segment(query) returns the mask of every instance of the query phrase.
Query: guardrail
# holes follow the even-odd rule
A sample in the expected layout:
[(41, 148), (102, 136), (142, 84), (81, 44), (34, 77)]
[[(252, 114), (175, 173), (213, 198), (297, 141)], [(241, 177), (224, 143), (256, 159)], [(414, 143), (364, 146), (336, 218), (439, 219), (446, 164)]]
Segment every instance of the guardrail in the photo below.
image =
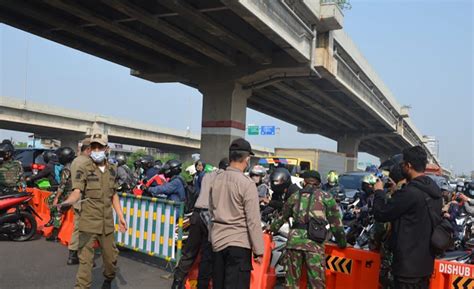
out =
[[(176, 262), (181, 257), (184, 204), (180, 202), (169, 201), (157, 198), (153, 198), (122, 193), (120, 195), (120, 201), (128, 228), (127, 232), (124, 233), (118, 232), (118, 225), (116, 227), (115, 240), (119, 246), (127, 248), (154, 256), (170, 261)], [(118, 223), (116, 215), (114, 214), (115, 225)]]

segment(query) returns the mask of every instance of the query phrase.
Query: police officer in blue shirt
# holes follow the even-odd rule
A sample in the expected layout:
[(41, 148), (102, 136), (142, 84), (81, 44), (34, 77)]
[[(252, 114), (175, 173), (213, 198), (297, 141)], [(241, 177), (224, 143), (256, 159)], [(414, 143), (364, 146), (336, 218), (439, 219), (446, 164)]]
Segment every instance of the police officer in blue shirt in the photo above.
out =
[(151, 194), (156, 197), (166, 197), (166, 199), (174, 201), (180, 201), (184, 202), (186, 197), (185, 189), (186, 183), (184, 179), (180, 174), (182, 170), (182, 163), (177, 160), (170, 160), (163, 166), (163, 170), (165, 177), (170, 179), (169, 182), (162, 185), (147, 188), (147, 192)]

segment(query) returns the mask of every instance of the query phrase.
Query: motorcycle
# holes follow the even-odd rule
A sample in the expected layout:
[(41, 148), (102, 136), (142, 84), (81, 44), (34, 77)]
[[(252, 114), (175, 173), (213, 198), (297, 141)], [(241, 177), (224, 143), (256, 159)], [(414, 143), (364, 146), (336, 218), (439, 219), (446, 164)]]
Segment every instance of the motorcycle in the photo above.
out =
[(10, 240), (17, 241), (26, 241), (31, 239), (36, 233), (37, 227), (37, 223), (34, 216), (41, 218), (35, 211), (28, 202), (32, 199), (32, 195), (25, 192), (19, 192), (17, 193), (4, 195), (0, 196), (0, 235), (6, 235)]

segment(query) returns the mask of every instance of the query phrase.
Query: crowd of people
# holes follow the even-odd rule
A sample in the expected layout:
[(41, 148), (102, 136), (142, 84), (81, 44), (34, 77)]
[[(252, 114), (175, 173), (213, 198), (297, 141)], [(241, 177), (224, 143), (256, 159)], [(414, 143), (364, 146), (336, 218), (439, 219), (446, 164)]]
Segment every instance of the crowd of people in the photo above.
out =
[[(269, 172), (259, 164), (250, 168), (250, 160), (253, 153), (250, 143), (243, 139), (234, 140), (229, 148), (229, 155), (222, 158), (216, 168), (199, 159), (189, 170), (193, 179), (187, 182), (182, 175), (182, 163), (178, 160), (170, 160), (164, 163), (149, 156), (143, 156), (134, 162), (133, 169), (128, 166), (126, 156), (119, 154), (108, 160), (107, 135), (96, 133), (81, 142), (79, 156), (72, 148), (62, 147), (54, 152), (47, 151), (43, 156), (47, 164), (45, 169), (36, 175), (23, 180), (21, 164), (12, 158), (14, 150), (9, 140), (0, 143), (0, 188), (3, 194), (25, 186), (25, 182), (34, 182), (47, 178), (54, 189), (48, 200), (52, 215), (46, 226), (53, 226), (53, 233), (46, 240), (57, 241), (63, 212), (73, 206), (75, 226), (69, 249), (68, 265), (79, 264), (75, 288), (89, 288), (92, 282), (93, 244), (97, 239), (102, 249), (105, 281), (102, 288), (111, 288), (111, 283), (115, 276), (118, 252), (113, 239), (114, 227), (112, 209), (117, 212), (120, 231), (124, 232), (127, 228), (116, 191), (152, 196), (185, 203), (186, 211), (190, 213), (189, 235), (184, 245), (181, 258), (175, 268), (172, 289), (183, 289), (186, 277), (199, 254), (201, 256), (197, 289), (208, 288), (211, 281), (214, 289), (249, 288), (253, 260), (259, 264), (264, 251), (263, 238), (264, 231), (274, 235), (285, 222), (290, 224), (285, 258), (286, 270), (285, 288), (298, 288), (303, 266), (308, 270), (308, 282), (312, 288), (325, 288), (325, 242), (331, 239), (342, 249), (351, 241), (344, 228), (344, 211), (340, 205), (345, 198), (344, 187), (339, 183), (337, 171), (329, 171), (324, 183), (319, 173), (313, 170), (303, 172), (300, 176), (303, 180), (301, 184), (294, 184), (286, 167), (278, 167)], [(363, 178), (357, 204), (354, 209), (358, 221), (373, 219), (374, 227), (370, 249), (380, 251), (382, 258), (380, 281), (383, 288), (412, 289), (427, 289), (433, 269), (435, 256), (443, 251), (451, 233), (457, 234), (459, 230), (455, 221), (462, 207), (474, 211), (474, 201), (464, 194), (466, 188), (460, 184), (453, 193), (448, 186), (440, 187), (424, 173), (427, 162), (426, 152), (419, 146), (404, 150), (401, 158), (392, 160), (392, 165), (381, 170), (375, 170)], [(262, 219), (271, 224), (262, 229)], [(448, 235), (437, 234), (442, 228)]]

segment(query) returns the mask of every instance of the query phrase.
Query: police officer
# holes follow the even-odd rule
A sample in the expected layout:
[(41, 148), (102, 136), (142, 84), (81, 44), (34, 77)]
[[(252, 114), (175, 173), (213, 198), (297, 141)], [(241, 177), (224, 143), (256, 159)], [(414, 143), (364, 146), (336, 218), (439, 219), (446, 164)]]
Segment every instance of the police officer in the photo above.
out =
[[(81, 204), (76, 202), (73, 206), (74, 214), (74, 229), (71, 238), (71, 240), (68, 246), (69, 251), (69, 255), (67, 265), (75, 265), (79, 264), (78, 252), (79, 244), (79, 227), (78, 227), (81, 209)], [(77, 175), (77, 169), (84, 163), (89, 161), (90, 159), (91, 148), (90, 143), (90, 138), (86, 138), (81, 142), (80, 153), (72, 162), (71, 165), (71, 176)]]
[(61, 171), (60, 183), (59, 183), (57, 191), (51, 194), (47, 199), (50, 210), (50, 218), (49, 222), (44, 226), (47, 227), (53, 226), (52, 234), (45, 240), (58, 242), (58, 235), (62, 222), (61, 223), (62, 216), (61, 212), (56, 205), (66, 199), (71, 191), (72, 186), (71, 173), (70, 166), (72, 161), (75, 157), (75, 153), (73, 149), (69, 147), (60, 147), (56, 152), (58, 159), (59, 163), (64, 166)]
[(256, 262), (260, 263), (264, 250), (263, 237), (257, 189), (252, 179), (244, 174), (250, 164), (250, 159), (253, 154), (250, 144), (245, 140), (240, 138), (233, 141), (229, 149), (230, 165), (225, 171), (217, 175), (211, 185), (209, 201), (209, 209), (212, 222), (210, 233), (210, 238), (214, 252), (213, 269), (213, 289), (231, 288), (238, 289), (248, 289), (250, 285), (250, 278), (252, 267), (252, 252)]
[(270, 230), (273, 232), (278, 232), (279, 228), (292, 217), (294, 221), (289, 233), (287, 245), (287, 271), (285, 288), (299, 288), (299, 283), (301, 275), (301, 270), (304, 264), (308, 272), (308, 283), (310, 288), (321, 289), (325, 289), (325, 255), (324, 242), (327, 238), (323, 235), (318, 239), (310, 239), (309, 223), (316, 219), (320, 229), (325, 228), (328, 222), (331, 228), (331, 232), (336, 239), (337, 245), (341, 248), (346, 247), (346, 240), (341, 220), (339, 209), (334, 199), (331, 195), (321, 190), (318, 185), (320, 178), (319, 172), (313, 171), (308, 171), (304, 173), (305, 184), (304, 188), (291, 196), (284, 206), (282, 217), (278, 219), (271, 225)]
[(168, 200), (179, 201), (183, 202), (186, 198), (186, 191), (185, 193), (186, 182), (183, 177), (180, 176), (182, 163), (177, 160), (169, 160), (163, 167), (163, 171), (166, 178), (170, 178), (170, 181), (162, 185), (147, 188), (147, 191), (154, 196), (157, 197), (165, 196)]
[(23, 170), (21, 162), (12, 159), (14, 152), (14, 147), (9, 140), (5, 139), (0, 144), (0, 195), (12, 194), (19, 190), (23, 189), (24, 185), (23, 178)]
[(209, 206), (209, 195), (210, 187), (216, 176), (224, 171), (228, 166), (228, 159), (224, 158), (219, 163), (219, 170), (208, 173), (203, 177), (201, 185), (201, 191), (195, 205), (193, 213), (190, 218), (189, 237), (184, 245), (181, 258), (174, 271), (174, 279), (171, 289), (183, 289), (185, 278), (192, 266), (199, 252), (201, 253), (201, 258), (199, 266), (199, 271), (197, 289), (207, 289), (212, 275), (212, 247), (209, 241), (208, 234), (209, 220), (210, 218), (208, 210)]
[(117, 168), (118, 183), (119, 191), (124, 191), (128, 192), (133, 186), (133, 177), (132, 173), (130, 169), (126, 164), (127, 160), (126, 156), (123, 154), (118, 154), (115, 158), (117, 162), (118, 167)]
[(115, 277), (118, 251), (115, 245), (114, 234), (114, 224), (112, 208), (114, 209), (119, 220), (118, 228), (121, 232), (125, 232), (127, 227), (123, 214), (118, 195), (116, 194), (117, 184), (116, 178), (117, 178), (116, 168), (108, 163), (106, 158), (107, 142), (107, 136), (101, 133), (93, 133), (91, 137), (91, 151), (90, 160), (83, 163), (78, 167), (75, 175), (73, 175), (73, 182), (72, 186), (74, 190), (69, 197), (62, 205), (69, 205), (82, 199), (81, 214), (79, 221), (79, 258), (80, 262), (76, 278), (75, 289), (90, 288), (92, 281), (92, 272), (94, 253), (94, 244), (97, 240), (100, 245), (102, 253), (105, 279), (102, 288), (107, 289), (111, 288), (111, 282)]

